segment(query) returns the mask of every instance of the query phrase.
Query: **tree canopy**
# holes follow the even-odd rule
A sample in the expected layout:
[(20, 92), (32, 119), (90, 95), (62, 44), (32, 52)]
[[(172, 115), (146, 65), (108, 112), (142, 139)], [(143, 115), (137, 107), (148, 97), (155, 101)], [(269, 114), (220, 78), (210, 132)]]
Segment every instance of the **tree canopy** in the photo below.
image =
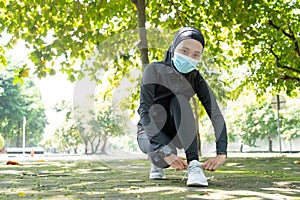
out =
[[(299, 53), (300, 6), (298, 1), (277, 0), (259, 1), (236, 0), (230, 1), (221, 0), (217, 1), (175, 0), (145, 1), (146, 21), (146, 28), (158, 28), (163, 30), (163, 34), (172, 33), (181, 26), (190, 25), (200, 28), (204, 34), (207, 42), (205, 52), (209, 57), (209, 62), (216, 71), (226, 70), (229, 76), (228, 83), (234, 83), (232, 87), (238, 91), (246, 85), (255, 89), (260, 95), (267, 89), (276, 92), (284, 91), (290, 96), (300, 85)], [(19, 39), (24, 40), (31, 52), (29, 57), (36, 66), (32, 69), (27, 66), (19, 69), (19, 76), (24, 76), (29, 71), (33, 72), (39, 77), (55, 74), (54, 62), (59, 58), (61, 62), (59, 70), (69, 75), (69, 80), (74, 81), (84, 76), (84, 71), (73, 66), (76, 61), (87, 60), (102, 43), (119, 34), (128, 31), (137, 30), (138, 26), (136, 9), (142, 9), (137, 7), (130, 1), (107, 0), (91, 1), (87, 0), (73, 1), (28, 0), (18, 1), (10, 1), (0, 0), (1, 9), (0, 28), (1, 34), (7, 33), (12, 35), (11, 40), (0, 47), (1, 63), (5, 64), (4, 49), (13, 47)], [(139, 51), (122, 51), (115, 59), (124, 60), (121, 70), (132, 63), (131, 56)], [(121, 48), (122, 45), (134, 48), (138, 39), (134, 32), (135, 42), (126, 38), (113, 44), (114, 48)], [(156, 55), (158, 49), (149, 49), (149, 58), (150, 62), (157, 59), (162, 59), (163, 54)], [(239, 67), (239, 73), (234, 73), (232, 69)], [(146, 35), (151, 38), (151, 33)], [(116, 65), (110, 64), (109, 68)]]

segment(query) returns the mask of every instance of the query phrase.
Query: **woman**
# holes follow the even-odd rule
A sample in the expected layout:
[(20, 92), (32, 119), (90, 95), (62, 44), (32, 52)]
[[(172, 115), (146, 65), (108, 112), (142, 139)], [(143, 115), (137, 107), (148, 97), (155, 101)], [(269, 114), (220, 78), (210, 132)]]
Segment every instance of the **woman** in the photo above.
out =
[[(197, 29), (193, 27), (182, 27), (176, 34), (173, 41), (166, 54), (164, 61), (152, 63), (145, 68), (142, 79), (140, 95), (140, 105), (138, 111), (140, 118), (138, 125), (138, 143), (142, 151), (148, 154), (151, 162), (150, 178), (155, 179), (165, 179), (164, 168), (171, 166), (177, 170), (188, 169), (188, 175), (187, 186), (208, 186), (206, 178), (202, 170), (203, 169), (212, 171), (225, 162), (227, 151), (227, 137), (225, 121), (220, 111), (215, 98), (211, 90), (206, 82), (200, 74), (196, 67), (201, 57), (205, 44), (204, 38), (201, 32)], [(199, 163), (195, 120), (193, 114), (189, 101), (196, 93), (211, 120), (215, 131), (217, 156), (209, 159), (201, 165)], [(187, 162), (177, 156), (176, 148), (184, 148), (187, 160)]]

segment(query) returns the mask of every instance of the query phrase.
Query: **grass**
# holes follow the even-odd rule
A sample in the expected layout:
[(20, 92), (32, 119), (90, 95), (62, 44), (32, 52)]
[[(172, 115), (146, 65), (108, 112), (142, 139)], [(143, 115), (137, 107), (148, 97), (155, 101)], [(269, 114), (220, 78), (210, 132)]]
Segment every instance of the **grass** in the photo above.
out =
[(176, 172), (172, 169), (166, 169), (168, 180), (149, 180), (149, 162), (146, 160), (134, 160), (104, 161), (100, 160), (71, 162), (67, 161), (25, 162), (20, 165), (7, 165), (4, 163), (0, 163), (0, 199), (100, 199), (209, 199), (300, 199), (300, 164), (295, 164), (300, 158), (276, 157), (270, 158), (229, 158), (225, 165), (221, 166), (216, 172), (205, 172), (209, 182), (209, 187), (186, 187), (184, 177), (185, 172)]

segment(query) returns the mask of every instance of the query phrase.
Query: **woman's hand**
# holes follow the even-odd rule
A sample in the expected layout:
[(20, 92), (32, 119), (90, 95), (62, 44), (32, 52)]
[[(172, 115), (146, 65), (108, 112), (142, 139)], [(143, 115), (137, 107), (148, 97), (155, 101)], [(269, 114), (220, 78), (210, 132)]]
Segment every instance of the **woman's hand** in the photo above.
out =
[(182, 169), (187, 169), (188, 165), (187, 162), (186, 162), (181, 158), (174, 154), (171, 154), (171, 155), (164, 157), (164, 160), (177, 171), (184, 170)]
[(217, 155), (217, 156), (213, 158), (209, 158), (207, 161), (202, 164), (202, 168), (205, 170), (211, 171), (215, 171), (217, 167), (218, 167), (223, 164), (226, 160), (227, 156), (225, 155)]

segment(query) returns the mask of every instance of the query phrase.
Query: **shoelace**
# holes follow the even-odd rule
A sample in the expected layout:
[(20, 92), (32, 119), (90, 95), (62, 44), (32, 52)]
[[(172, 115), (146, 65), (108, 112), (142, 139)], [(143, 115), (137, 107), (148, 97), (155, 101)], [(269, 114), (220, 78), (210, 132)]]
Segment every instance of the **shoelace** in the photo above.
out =
[[(189, 171), (192, 171), (196, 169), (196, 166), (192, 167), (189, 167), (187, 171), (185, 173), (182, 179), (183, 182), (187, 177)], [(203, 168), (201, 166), (200, 164), (200, 168)]]
[[(188, 178), (187, 177), (188, 172), (187, 170), (184, 174), (183, 178), (180, 180), (183, 181)], [(207, 180), (214, 179), (214, 176), (210, 176), (212, 177), (208, 177), (206, 178)], [(202, 169), (202, 164), (201, 167)]]

